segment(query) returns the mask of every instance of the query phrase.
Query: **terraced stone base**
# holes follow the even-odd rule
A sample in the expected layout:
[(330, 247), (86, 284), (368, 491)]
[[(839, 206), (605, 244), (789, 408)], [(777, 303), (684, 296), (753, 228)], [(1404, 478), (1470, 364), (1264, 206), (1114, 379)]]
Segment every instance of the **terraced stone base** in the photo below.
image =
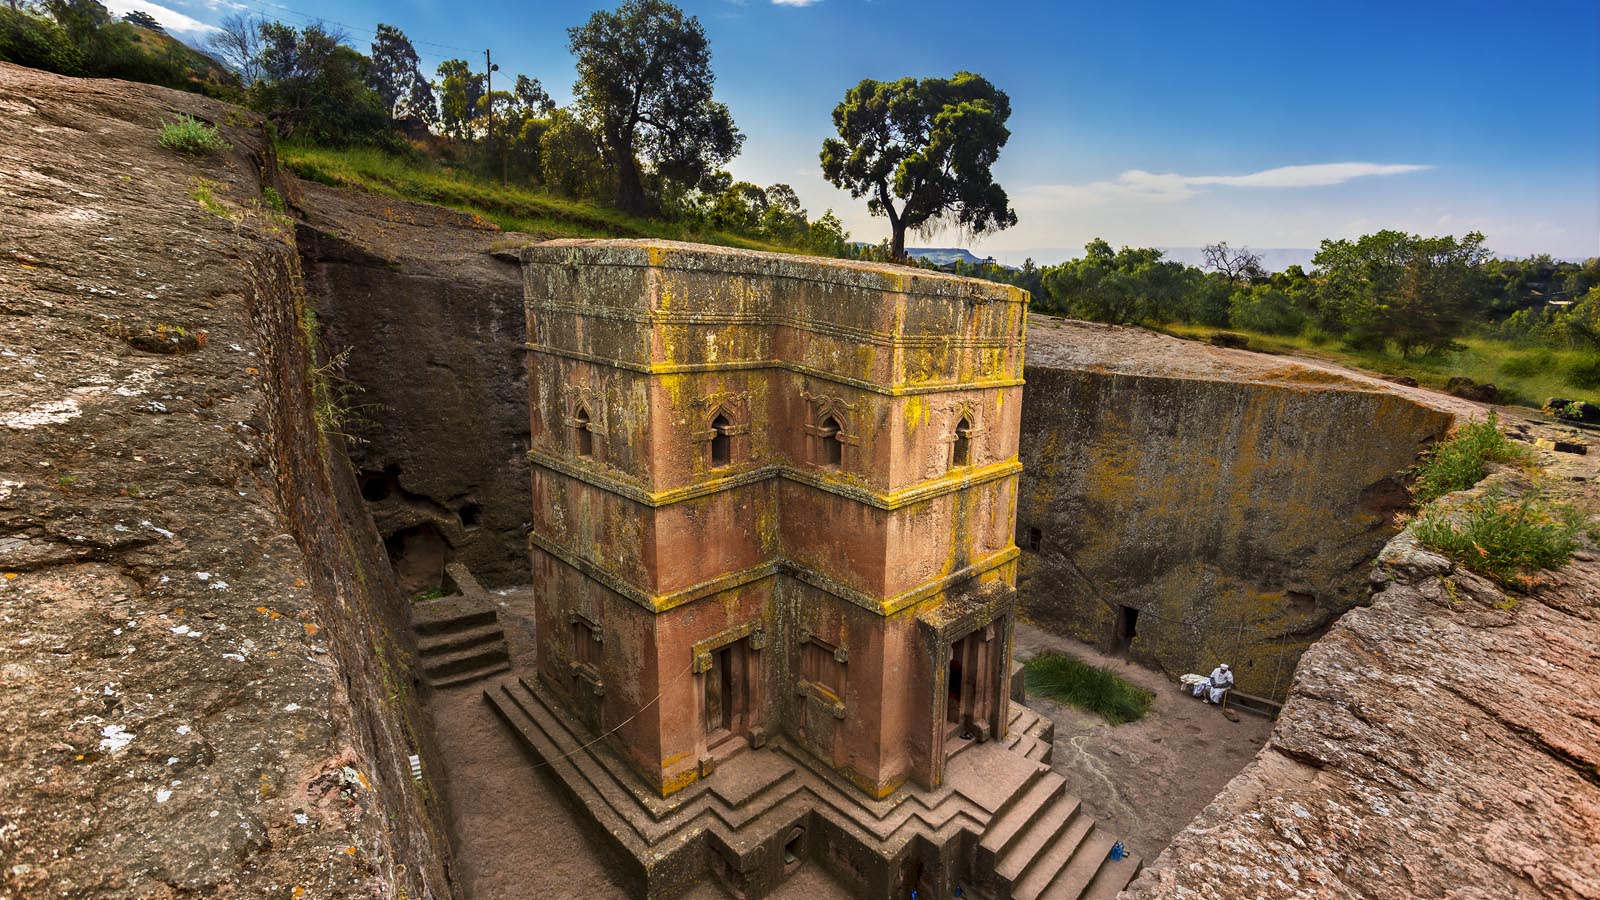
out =
[(673, 898), (707, 876), (717, 879), (735, 896), (755, 899), (766, 895), (804, 865), (823, 865), (861, 898), (951, 897), (958, 886), (967, 897), (1067, 900), (1113, 898), (1138, 872), (1142, 862), (1132, 854), (1114, 862), (1108, 856), (1115, 839), (1100, 829), (1067, 792), (1064, 779), (1049, 769), (1054, 723), (1013, 702), (1005, 741), (967, 744), (948, 761), (945, 785), (931, 791), (908, 786), (879, 801), (867, 796), (803, 750), (776, 736), (759, 749), (746, 749), (720, 762), (712, 773), (667, 799), (650, 792), (607, 747), (543, 696), (534, 679), (511, 675), (489, 685), (484, 697), (594, 820), (639, 898)]

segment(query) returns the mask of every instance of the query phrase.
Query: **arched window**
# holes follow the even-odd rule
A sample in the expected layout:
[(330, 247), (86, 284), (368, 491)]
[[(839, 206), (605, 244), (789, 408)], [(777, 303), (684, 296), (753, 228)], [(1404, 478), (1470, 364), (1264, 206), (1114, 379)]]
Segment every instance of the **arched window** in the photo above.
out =
[(591, 423), (589, 412), (585, 406), (580, 405), (574, 416), (576, 432), (576, 451), (579, 456), (587, 457), (593, 455), (593, 434), (590, 429)]
[(839, 435), (841, 428), (837, 419), (830, 415), (823, 420), (820, 426), (819, 439), (821, 443), (820, 463), (825, 466), (836, 467), (842, 465), (843, 445)]
[(712, 422), (711, 427), (713, 434), (710, 444), (711, 466), (715, 468), (729, 465), (731, 461), (731, 424), (726, 416), (719, 412)]
[(957, 467), (968, 466), (971, 462), (971, 426), (969, 421), (966, 417), (962, 417), (956, 426), (953, 453), (953, 466)]

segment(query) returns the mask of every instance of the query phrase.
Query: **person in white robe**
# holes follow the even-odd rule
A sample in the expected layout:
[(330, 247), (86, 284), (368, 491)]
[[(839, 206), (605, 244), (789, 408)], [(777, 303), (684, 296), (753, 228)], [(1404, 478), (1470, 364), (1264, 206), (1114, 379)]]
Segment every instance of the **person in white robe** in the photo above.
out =
[(1195, 697), (1203, 697), (1208, 703), (1221, 704), (1226, 692), (1234, 686), (1234, 678), (1229, 664), (1223, 663), (1218, 665), (1208, 677), (1195, 683), (1192, 690)]

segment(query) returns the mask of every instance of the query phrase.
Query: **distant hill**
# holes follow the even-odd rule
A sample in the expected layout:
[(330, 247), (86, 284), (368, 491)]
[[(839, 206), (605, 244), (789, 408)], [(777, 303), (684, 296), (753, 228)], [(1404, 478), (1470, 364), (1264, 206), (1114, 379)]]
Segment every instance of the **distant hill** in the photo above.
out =
[(965, 248), (921, 248), (907, 247), (906, 252), (909, 257), (921, 260), (926, 260), (936, 265), (943, 266), (953, 265), (957, 260), (973, 265), (982, 264), (993, 259), (978, 256)]
[(230, 88), (237, 89), (239, 84), (238, 76), (216, 59), (168, 34), (125, 23), (119, 23), (130, 29), (134, 41), (147, 56), (155, 58), (171, 55), (182, 61), (188, 72), (190, 80), (196, 83), (197, 90), (214, 96)]

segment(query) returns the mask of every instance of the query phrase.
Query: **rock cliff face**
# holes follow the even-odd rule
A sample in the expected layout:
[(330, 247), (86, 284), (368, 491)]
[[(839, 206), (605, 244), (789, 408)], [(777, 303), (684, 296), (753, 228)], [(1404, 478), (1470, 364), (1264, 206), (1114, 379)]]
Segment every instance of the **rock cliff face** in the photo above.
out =
[[(1377, 590), (1370, 607), (1349, 612), (1302, 657), (1283, 713), (1266, 748), (1124, 894), (1124, 900), (1180, 898), (1600, 898), (1600, 564), (1592, 550), (1524, 595), (1509, 596), (1420, 546), (1405, 532), (1386, 545), (1372, 576)], [(1516, 479), (1495, 475), (1493, 482), (1515, 491)]]
[(1200, 345), (1143, 331), (1033, 316), (1030, 323), (1021, 456), (1024, 466), (1017, 521), (1025, 614), (1039, 625), (1178, 675), (1230, 661), (1245, 692), (1282, 697), (1298, 657), (1339, 615), (1365, 598), (1366, 564), (1399, 527), (1394, 516), (1410, 504), (1401, 478), (1424, 447), (1442, 435), (1458, 414), (1484, 414), (1467, 404), (1314, 364)]
[(528, 522), (529, 446), (522, 281), (515, 259), (500, 260), (489, 252), (504, 236), (491, 226), (449, 210), (327, 188), (300, 181), (298, 242), (305, 264), (307, 280), (331, 353), (343, 355), (343, 376), (352, 387), (351, 457), (360, 472), (362, 489), (407, 592), (439, 588), (446, 562), (461, 561), (489, 586), (527, 583), (531, 578), (522, 527)]
[[(0, 895), (11, 898), (450, 896), (438, 821), (408, 773), (407, 755), (430, 756), (411, 691), (403, 607), (337, 441), (322, 438), (315, 423), (315, 372), (291, 224), (262, 200), (265, 187), (285, 193), (259, 121), (233, 107), (154, 87), (60, 77), (0, 64), (0, 106), (10, 126), (0, 133), (0, 669)], [(180, 111), (218, 124), (233, 148), (210, 158), (185, 157), (157, 148), (158, 125)]]

